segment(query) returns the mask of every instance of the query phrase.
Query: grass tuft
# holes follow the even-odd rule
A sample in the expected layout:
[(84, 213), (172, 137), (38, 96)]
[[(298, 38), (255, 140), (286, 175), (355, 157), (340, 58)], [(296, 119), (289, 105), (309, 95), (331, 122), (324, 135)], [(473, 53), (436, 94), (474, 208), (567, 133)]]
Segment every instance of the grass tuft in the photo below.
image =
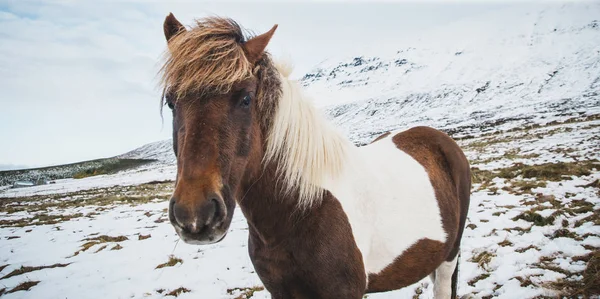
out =
[(22, 266), (19, 268), (12, 271), (6, 275), (0, 278), (1, 279), (6, 279), (15, 276), (39, 270), (52, 268), (63, 267), (70, 265), (70, 263), (64, 264), (61, 263), (57, 263), (52, 265), (46, 266), (32, 266), (34, 267), (28, 266)]
[(26, 281), (21, 283), (9, 291), (6, 292), (6, 294), (13, 293), (19, 291), (27, 291), (31, 289), (34, 286), (40, 283), (40, 281)]
[(550, 225), (554, 223), (555, 217), (551, 215), (547, 217), (544, 217), (539, 214), (530, 210), (522, 213), (512, 218), (513, 221), (522, 220), (533, 223), (533, 225), (542, 226)]
[(173, 255), (169, 255), (169, 260), (165, 263), (157, 265), (155, 269), (158, 269), (166, 267), (172, 267), (179, 263), (183, 263), (183, 260), (179, 258), (177, 258)]
[(488, 278), (491, 275), (488, 273), (484, 273), (468, 281), (468, 285), (472, 287), (474, 287), (477, 282), (484, 279)]
[(487, 251), (483, 251), (478, 254), (470, 259), (470, 261), (476, 263), (483, 269), (487, 269), (487, 266), (492, 259), (495, 255), (496, 254)]
[(260, 291), (264, 290), (264, 287), (260, 286), (254, 286), (256, 287), (242, 288), (233, 288), (227, 289), (227, 293), (231, 295), (235, 294), (234, 293), (240, 292), (242, 293), (233, 299), (248, 299), (253, 297), (254, 293)]
[(141, 235), (141, 233), (138, 237), (138, 240), (144, 240), (150, 238), (151, 236), (150, 234), (146, 235)]
[(171, 296), (178, 297), (180, 294), (185, 293), (191, 292), (192, 291), (184, 287), (180, 287), (176, 289), (171, 291), (172, 292), (167, 293), (166, 296)]

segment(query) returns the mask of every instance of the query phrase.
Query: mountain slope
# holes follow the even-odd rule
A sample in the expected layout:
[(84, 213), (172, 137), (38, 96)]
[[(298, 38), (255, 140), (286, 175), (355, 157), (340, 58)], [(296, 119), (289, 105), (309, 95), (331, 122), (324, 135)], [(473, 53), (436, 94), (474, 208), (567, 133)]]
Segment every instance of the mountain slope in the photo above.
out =
[[(420, 124), (425, 124), (447, 129), (468, 128), (467, 133), (476, 133), (481, 122), (496, 123), (511, 120), (499, 128), (508, 128), (534, 123), (542, 123), (583, 114), (587, 115), (600, 113), (600, 3), (588, 3), (556, 6), (552, 5), (540, 11), (531, 11), (526, 7), (513, 8), (458, 23), (443, 29), (387, 57), (354, 57), (336, 64), (323, 64), (304, 77), (302, 81), (334, 118), (334, 122), (347, 129), (352, 139), (359, 143), (369, 142), (375, 133)], [(363, 125), (368, 118), (370, 126)]]

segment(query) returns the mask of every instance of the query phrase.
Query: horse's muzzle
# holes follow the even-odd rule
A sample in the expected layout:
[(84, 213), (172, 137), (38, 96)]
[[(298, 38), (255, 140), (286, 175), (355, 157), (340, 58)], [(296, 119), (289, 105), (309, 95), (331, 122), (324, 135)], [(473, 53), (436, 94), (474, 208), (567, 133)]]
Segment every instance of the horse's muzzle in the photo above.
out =
[(179, 203), (176, 197), (171, 197), (169, 208), (169, 218), (171, 223), (182, 240), (189, 244), (202, 245), (215, 243), (220, 241), (225, 237), (227, 230), (226, 223), (227, 209), (222, 199), (217, 194), (212, 194), (200, 203), (189, 204)]

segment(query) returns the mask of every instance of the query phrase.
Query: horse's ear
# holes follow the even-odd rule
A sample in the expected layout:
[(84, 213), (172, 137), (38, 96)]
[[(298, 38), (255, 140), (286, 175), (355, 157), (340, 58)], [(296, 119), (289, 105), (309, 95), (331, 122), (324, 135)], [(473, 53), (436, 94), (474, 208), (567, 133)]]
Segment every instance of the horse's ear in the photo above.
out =
[(259, 61), (263, 54), (266, 47), (273, 35), (278, 26), (277, 23), (267, 32), (257, 36), (249, 40), (245, 43), (243, 47), (245, 51), (247, 58), (250, 63), (254, 64)]
[(163, 26), (164, 32), (167, 42), (173, 37), (178, 34), (178, 33), (186, 30), (184, 26), (178, 21), (172, 13), (170, 13), (166, 18)]

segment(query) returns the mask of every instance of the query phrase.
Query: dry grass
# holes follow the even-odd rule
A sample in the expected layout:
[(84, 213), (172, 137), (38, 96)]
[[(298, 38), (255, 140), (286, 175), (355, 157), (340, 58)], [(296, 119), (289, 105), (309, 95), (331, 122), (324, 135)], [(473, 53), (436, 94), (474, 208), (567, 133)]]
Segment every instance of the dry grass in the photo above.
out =
[(67, 215), (50, 215), (42, 213), (43, 214), (37, 214), (32, 217), (14, 219), (6, 220), (0, 220), (0, 228), (11, 227), (39, 226), (40, 225), (51, 225), (71, 220), (72, 219), (78, 218), (83, 216), (83, 214), (79, 213)]
[(510, 179), (520, 176), (524, 178), (537, 178), (538, 180), (549, 181), (555, 181), (570, 180), (572, 176), (586, 176), (591, 174), (591, 170), (600, 168), (599, 160), (593, 159), (592, 160), (572, 162), (566, 163), (567, 162), (548, 163), (533, 165), (528, 165), (520, 163), (515, 163), (512, 167), (504, 168), (499, 170), (498, 177)]
[(260, 291), (264, 290), (264, 287), (260, 286), (254, 286), (256, 287), (244, 288), (235, 288), (227, 289), (227, 293), (231, 295), (235, 294), (234, 293), (240, 292), (242, 293), (233, 299), (248, 299), (253, 297), (254, 293)]
[(127, 186), (116, 186), (103, 188), (84, 190), (60, 194), (48, 195), (39, 195), (23, 197), (15, 197), (3, 198), (0, 202), (0, 210), (9, 214), (20, 212), (26, 212), (30, 214), (38, 212), (45, 214), (52, 212), (59, 214), (66, 209), (94, 206), (104, 207), (122, 204), (136, 205), (151, 202), (157, 200), (166, 200), (172, 192), (173, 184), (171, 181), (157, 181), (144, 184)]
[(178, 288), (173, 290), (167, 293), (166, 296), (171, 296), (178, 297), (180, 294), (185, 293), (191, 292), (192, 291), (184, 287), (180, 287)]
[(533, 223), (533, 225), (542, 226), (550, 225), (554, 223), (555, 219), (555, 217), (551, 215), (547, 217), (544, 217), (537, 213), (530, 210), (522, 213), (512, 218), (513, 221), (522, 220)]
[(472, 180), (473, 184), (481, 184), (480, 190), (487, 189), (491, 184), (494, 178), (514, 179), (520, 177), (527, 179), (535, 178), (537, 181), (514, 181), (510, 183), (522, 193), (531, 193), (531, 189), (538, 187), (546, 187), (546, 181), (555, 181), (570, 180), (572, 176), (581, 176), (590, 175), (593, 169), (600, 169), (600, 164), (598, 160), (594, 159), (585, 161), (569, 162), (546, 163), (535, 165), (528, 165), (521, 163), (516, 163), (509, 167), (497, 169), (493, 171), (480, 169), (476, 167), (471, 167)]
[(183, 263), (183, 260), (172, 255), (170, 255), (169, 258), (169, 260), (165, 263), (157, 265), (155, 269), (158, 269), (166, 267), (172, 267), (179, 263)]
[(484, 279), (488, 278), (491, 275), (488, 273), (484, 273), (468, 281), (468, 285), (474, 287), (477, 282)]
[(31, 289), (34, 286), (40, 283), (40, 281), (26, 281), (21, 283), (12, 289), (6, 292), (6, 294), (13, 293), (19, 291), (27, 291)]
[[(572, 273), (564, 270), (560, 273), (567, 275), (567, 278), (557, 280), (546, 285), (548, 287), (559, 291), (561, 297), (576, 298), (576, 297), (595, 298), (600, 294), (600, 250), (597, 250), (585, 256), (575, 257), (572, 259), (575, 261), (582, 261), (586, 262), (586, 267), (584, 271)], [(555, 271), (557, 269), (549, 269)]]
[(494, 256), (495, 258), (495, 254), (487, 251), (483, 251), (478, 254), (477, 255), (472, 257), (469, 261), (472, 262), (477, 263), (479, 267), (480, 267), (485, 270), (487, 269), (487, 266), (491, 261)]
[(34, 267), (28, 266), (22, 266), (18, 269), (16, 269), (12, 271), (6, 275), (0, 278), (0, 280), (9, 278), (15, 276), (39, 270), (52, 268), (63, 267), (70, 265), (70, 263), (65, 264), (59, 263), (57, 263), (52, 265), (46, 266), (32, 266)]
[[(121, 242), (127, 240), (128, 240), (128, 238), (124, 236), (118, 236), (114, 237), (105, 235), (101, 235), (95, 237), (82, 239), (84, 240), (81, 241), (87, 241), (81, 246), (80, 250), (76, 251), (72, 256), (76, 256), (80, 253), (84, 252), (88, 250), (92, 247), (99, 244), (117, 242)], [(96, 253), (105, 248), (108, 245), (105, 245), (104, 248), (97, 250)], [(115, 250), (114, 246), (111, 250)], [(116, 245), (120, 246), (119, 244)]]
[(514, 244), (511, 242), (507, 239), (506, 239), (503, 241), (498, 243), (498, 245), (504, 247), (508, 246), (512, 246)]
[(146, 235), (139, 234), (141, 235), (138, 236), (138, 240), (144, 240), (152, 237), (151, 236), (150, 234)]

